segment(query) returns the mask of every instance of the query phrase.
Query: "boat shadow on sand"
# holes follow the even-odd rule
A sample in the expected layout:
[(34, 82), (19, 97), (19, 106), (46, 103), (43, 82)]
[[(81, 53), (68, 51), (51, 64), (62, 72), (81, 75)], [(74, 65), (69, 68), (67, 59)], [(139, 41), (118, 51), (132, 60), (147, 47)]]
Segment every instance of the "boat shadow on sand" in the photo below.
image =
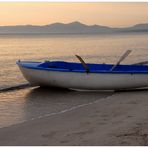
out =
[[(38, 88), (34, 88), (27, 92), (25, 96), (25, 100), (23, 108), (24, 112), (24, 117), (26, 120), (34, 118), (41, 116), (41, 117), (47, 115), (54, 113), (60, 112), (64, 110), (70, 109), (70, 108), (85, 104), (93, 103), (94, 102), (101, 99), (106, 99), (115, 93), (112, 91), (77, 91), (65, 89), (53, 88), (46, 88), (36, 87)], [(140, 89), (136, 90), (129, 90), (132, 91), (139, 92), (143, 93), (143, 91), (147, 91), (148, 89)], [(121, 92), (123, 93), (127, 91), (130, 91), (128, 90)]]
[(98, 99), (112, 94), (114, 92), (110, 91), (78, 91), (66, 89), (58, 88), (42, 87), (36, 87), (38, 88), (34, 88), (28, 92), (29, 93), (25, 96), (26, 100), (31, 101), (36, 100), (34, 101), (42, 100), (47, 101), (45, 100), (50, 100), (51, 102), (54, 101), (55, 103), (55, 100), (60, 101), (60, 100), (65, 101), (69, 101), (74, 99), (75, 100), (79, 99), (83, 100), (87, 100), (88, 99), (92, 101)]
[(41, 116), (55, 112), (59, 112), (66, 109), (72, 108), (72, 107), (84, 104), (88, 104), (97, 100), (105, 98), (111, 95), (112, 95), (113, 92), (95, 91), (75, 91), (66, 89), (50, 88), (43, 88), (37, 87), (39, 88), (34, 88), (29, 91), (25, 96), (25, 101), (23, 109), (24, 109), (26, 119), (30, 119), (35, 117), (37, 116)]
[(37, 87), (32, 89), (25, 95), (25, 103), (29, 108), (32, 104), (36, 109), (36, 107), (38, 108), (40, 106), (46, 107), (57, 108), (57, 106), (64, 106), (62, 107), (69, 106), (73, 106), (93, 102), (100, 99), (104, 99), (116, 93), (137, 92), (139, 92), (148, 91), (148, 89), (147, 88), (139, 89), (126, 90), (108, 91), (78, 91), (66, 89), (57, 88), (41, 87)]

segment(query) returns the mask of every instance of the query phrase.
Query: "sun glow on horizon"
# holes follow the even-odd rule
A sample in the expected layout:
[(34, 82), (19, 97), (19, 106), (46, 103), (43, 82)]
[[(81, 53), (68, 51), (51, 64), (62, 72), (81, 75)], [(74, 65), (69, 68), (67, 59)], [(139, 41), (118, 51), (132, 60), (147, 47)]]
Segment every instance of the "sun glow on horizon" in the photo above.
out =
[(115, 27), (131, 26), (135, 24), (142, 23), (148, 23), (148, 3), (96, 3), (70, 3), (66, 2), (62, 3), (40, 2), (32, 3), (34, 2), (0, 2), (0, 19), (1, 17), (0, 26), (19, 25), (27, 25), (25, 24), (34, 25), (44, 25), (53, 23), (58, 22), (65, 23), (69, 23), (74, 21), (78, 21), (84, 23), (84, 24), (93, 25), (95, 24), (108, 26)]

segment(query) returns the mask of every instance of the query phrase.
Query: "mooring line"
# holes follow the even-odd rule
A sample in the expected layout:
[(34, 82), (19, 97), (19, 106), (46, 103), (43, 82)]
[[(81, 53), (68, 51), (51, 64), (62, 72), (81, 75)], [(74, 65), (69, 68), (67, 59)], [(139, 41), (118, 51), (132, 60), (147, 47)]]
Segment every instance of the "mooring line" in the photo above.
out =
[(32, 87), (29, 83), (22, 83), (24, 84), (13, 85), (15, 86), (10, 86), (5, 88), (1, 88), (0, 90), (0, 94), (1, 93), (9, 91), (13, 91), (16, 90), (23, 89), (27, 88)]

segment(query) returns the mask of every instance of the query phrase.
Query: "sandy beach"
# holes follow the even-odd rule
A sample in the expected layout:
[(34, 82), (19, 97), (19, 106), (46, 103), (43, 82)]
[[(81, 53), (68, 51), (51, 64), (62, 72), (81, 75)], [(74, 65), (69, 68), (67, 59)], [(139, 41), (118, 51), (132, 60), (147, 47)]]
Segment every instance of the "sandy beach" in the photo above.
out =
[(56, 145), (58, 146), (63, 145), (67, 145), (71, 146), (80, 145), (96, 145), (100, 146), (105, 145), (107, 146), (112, 145), (148, 145), (148, 96), (148, 90), (143, 90), (141, 91), (116, 92), (111, 95), (107, 97), (85, 105), (76, 107), (66, 111), (60, 113), (26, 122), (20, 124), (14, 125), (0, 129), (0, 145), (11, 145), (15, 146), (19, 145), (21, 146), (28, 145), (35, 146), (39, 145), (43, 146), (50, 145), (48, 146)]

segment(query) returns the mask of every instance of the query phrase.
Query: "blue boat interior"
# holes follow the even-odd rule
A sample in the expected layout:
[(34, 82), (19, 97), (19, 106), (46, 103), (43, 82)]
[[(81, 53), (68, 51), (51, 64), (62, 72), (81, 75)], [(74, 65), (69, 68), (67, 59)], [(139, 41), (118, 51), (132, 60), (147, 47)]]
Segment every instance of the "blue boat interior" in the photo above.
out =
[[(20, 61), (22, 62), (17, 62), (17, 64), (22, 66), (23, 67), (34, 69), (46, 70), (53, 71), (73, 72), (86, 72), (86, 71), (82, 64), (80, 63), (69, 62), (59, 61), (53, 61), (39, 62), (34, 62)], [(88, 72), (95, 73), (148, 73), (148, 66), (146, 65), (119, 65), (112, 71), (110, 71), (113, 66), (112, 64), (92, 64), (88, 63), (87, 65), (90, 71)]]

